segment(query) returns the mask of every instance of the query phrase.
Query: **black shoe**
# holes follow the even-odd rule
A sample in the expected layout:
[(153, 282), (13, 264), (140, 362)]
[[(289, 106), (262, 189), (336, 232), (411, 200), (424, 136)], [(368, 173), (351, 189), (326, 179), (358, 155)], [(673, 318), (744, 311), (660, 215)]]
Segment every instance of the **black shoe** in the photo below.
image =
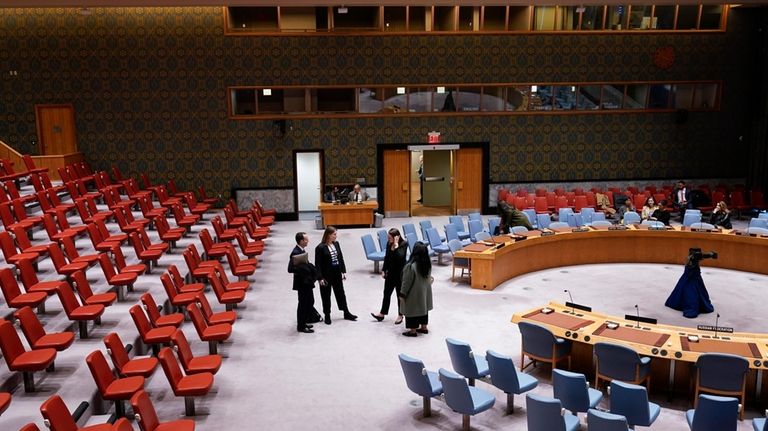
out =
[(406, 331), (401, 334), (408, 337), (415, 337), (419, 334), (417, 332), (407, 331)]
[(306, 328), (297, 328), (297, 332), (304, 333), (312, 333), (316, 332), (312, 329), (308, 327), (304, 327)]
[(357, 320), (357, 316), (352, 314), (348, 312), (345, 312), (344, 315), (344, 319), (346, 320), (355, 321)]
[(311, 329), (313, 328), (313, 325), (311, 324), (306, 324), (305, 327)]
[(327, 325), (330, 325), (332, 323), (331, 320), (330, 315), (326, 314), (324, 319), (324, 323)]
[(428, 329), (424, 329), (418, 328), (420, 329), (416, 329), (416, 332), (423, 334), (427, 334), (429, 333)]
[(371, 313), (371, 316), (379, 322), (383, 321), (383, 320), (385, 316), (380, 316), (373, 313)]

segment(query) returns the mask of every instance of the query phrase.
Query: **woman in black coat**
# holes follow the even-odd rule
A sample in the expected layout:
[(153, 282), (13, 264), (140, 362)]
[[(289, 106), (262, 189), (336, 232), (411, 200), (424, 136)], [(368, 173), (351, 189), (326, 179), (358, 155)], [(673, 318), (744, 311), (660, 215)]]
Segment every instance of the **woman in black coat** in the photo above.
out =
[(346, 279), (346, 269), (342, 252), (339, 244), (336, 240), (337, 237), (336, 228), (332, 226), (328, 226), (325, 230), (321, 242), (315, 249), (315, 265), (319, 272), (321, 298), (322, 302), (324, 316), (324, 323), (330, 325), (331, 321), (330, 315), (331, 309), (331, 291), (332, 289), (339, 309), (344, 312), (344, 319), (353, 321), (357, 319), (357, 316), (349, 312), (348, 308), (343, 284), (343, 280)]
[[(378, 321), (381, 322), (388, 313), (389, 309), (391, 296), (393, 291), (397, 292), (396, 298), (399, 297), (403, 268), (406, 262), (407, 242), (402, 238), (398, 229), (393, 228), (388, 231), (388, 242), (384, 261), (382, 269), (382, 275), (385, 279), (384, 292), (381, 309), (379, 313), (371, 313), (372, 317)], [(400, 310), (400, 305), (398, 300), (398, 316), (394, 323), (398, 324), (402, 323), (403, 316)]]

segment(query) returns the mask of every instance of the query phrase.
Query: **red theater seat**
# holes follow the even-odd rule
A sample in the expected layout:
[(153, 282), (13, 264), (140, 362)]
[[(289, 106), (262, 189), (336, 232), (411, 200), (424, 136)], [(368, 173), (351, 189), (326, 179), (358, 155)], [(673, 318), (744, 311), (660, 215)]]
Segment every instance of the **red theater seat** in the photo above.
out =
[(171, 338), (172, 343), (186, 374), (210, 373), (215, 374), (219, 369), (223, 360), (220, 355), (216, 354), (194, 357), (189, 344), (182, 330), (177, 330)]
[(140, 376), (146, 378), (153, 374), (159, 362), (156, 357), (129, 358), (128, 353), (119, 336), (117, 333), (109, 333), (103, 340), (109, 354), (111, 358), (116, 371), (122, 377)]
[(185, 397), (185, 412), (187, 416), (195, 416), (194, 397), (207, 395), (213, 385), (214, 377), (212, 373), (203, 373), (188, 375), (184, 375), (171, 349), (166, 347), (161, 350), (158, 355), (159, 360), (172, 389), (174, 395)]
[(3, 320), (0, 323), (0, 349), (10, 371), (19, 371), (23, 373), (25, 392), (35, 392), (33, 373), (47, 368), (52, 365), (56, 357), (56, 350), (52, 348), (46, 348), (27, 351), (24, 348), (18, 335), (10, 322)]
[(144, 377), (136, 376), (121, 378), (116, 378), (108, 364), (103, 354), (99, 349), (91, 353), (86, 357), (86, 361), (97, 387), (98, 391), (102, 398), (115, 403), (115, 413), (117, 417), (125, 417), (125, 411), (123, 403), (124, 400), (129, 400), (138, 390), (142, 389), (145, 381)]
[(181, 419), (160, 423), (156, 411), (148, 395), (144, 390), (139, 390), (131, 399), (131, 403), (133, 407), (135, 417), (142, 431), (194, 431), (195, 427), (195, 422), (187, 419)]

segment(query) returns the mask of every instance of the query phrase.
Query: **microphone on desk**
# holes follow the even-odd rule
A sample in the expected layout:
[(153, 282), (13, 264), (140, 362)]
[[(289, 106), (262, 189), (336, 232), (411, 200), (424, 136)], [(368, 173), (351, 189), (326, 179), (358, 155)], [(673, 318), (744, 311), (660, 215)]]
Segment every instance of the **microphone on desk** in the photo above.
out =
[(636, 310), (637, 320), (636, 328), (640, 328), (639, 321), (640, 323), (640, 319), (639, 308), (638, 304), (635, 304), (634, 306)]
[(715, 331), (714, 338), (716, 339), (718, 338), (717, 334), (718, 330), (718, 326), (720, 315), (719, 313), (716, 314)]
[(565, 291), (563, 292), (568, 293), (572, 310), (571, 309), (571, 314), (575, 315), (576, 314), (573, 305), (574, 304), (572, 296), (570, 290), (566, 289), (563, 290)]

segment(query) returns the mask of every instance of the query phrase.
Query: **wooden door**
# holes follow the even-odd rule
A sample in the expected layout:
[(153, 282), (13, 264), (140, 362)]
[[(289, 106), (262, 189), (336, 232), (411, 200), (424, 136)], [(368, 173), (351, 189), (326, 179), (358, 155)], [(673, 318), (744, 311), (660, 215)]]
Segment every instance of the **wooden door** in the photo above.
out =
[(386, 217), (406, 217), (410, 215), (410, 152), (404, 149), (402, 150), (387, 150), (383, 151), (383, 205)]
[(454, 181), (453, 185), (454, 189), (454, 198), (455, 206), (454, 210), (456, 214), (466, 214), (472, 212), (481, 212), (482, 208), (482, 188), (483, 152), (482, 148), (460, 148), (454, 152)]
[(77, 147), (76, 128), (74, 113), (74, 109), (72, 105), (36, 105), (36, 117), (38, 136), (40, 147), (41, 155), (58, 155), (74, 153), (78, 151)]

